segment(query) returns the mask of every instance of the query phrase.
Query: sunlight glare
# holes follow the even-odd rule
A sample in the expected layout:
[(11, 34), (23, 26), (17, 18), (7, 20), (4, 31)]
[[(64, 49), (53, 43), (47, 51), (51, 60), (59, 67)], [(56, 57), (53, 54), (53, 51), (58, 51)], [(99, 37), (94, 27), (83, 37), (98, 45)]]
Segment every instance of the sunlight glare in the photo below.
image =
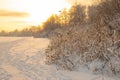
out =
[(30, 0), (29, 3), (30, 4), (27, 4), (28, 2), (25, 3), (28, 5), (24, 6), (29, 14), (30, 14), (30, 17), (27, 18), (27, 21), (32, 23), (34, 25), (39, 25), (37, 24), (41, 25), (43, 21), (44, 22), (51, 14), (58, 14), (60, 10), (64, 9), (62, 8), (68, 8), (66, 9), (70, 8), (70, 4), (69, 4), (63, 0), (41, 0), (43, 1), (35, 0)]
[(3, 4), (0, 4), (0, 9), (9, 11), (28, 13), (28, 16), (24, 17), (14, 16), (6, 17), (8, 16), (4, 17), (0, 17), (1, 22), (0, 25), (0, 30), (4, 30), (9, 31), (16, 29), (21, 29), (25, 27), (26, 26), (35, 26), (42, 25), (43, 21), (44, 23), (48, 17), (51, 17), (49, 16), (53, 14), (57, 14), (61, 13), (59, 11), (63, 9), (64, 8), (65, 8), (69, 9), (71, 5), (69, 4), (71, 3), (69, 3), (64, 0), (3, 0), (1, 1), (0, 2)]

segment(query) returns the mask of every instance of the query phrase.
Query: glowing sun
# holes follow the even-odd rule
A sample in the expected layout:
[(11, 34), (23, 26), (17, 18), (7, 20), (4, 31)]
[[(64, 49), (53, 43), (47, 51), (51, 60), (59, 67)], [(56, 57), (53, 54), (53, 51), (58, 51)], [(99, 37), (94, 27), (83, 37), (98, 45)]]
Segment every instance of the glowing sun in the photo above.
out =
[(52, 14), (59, 14), (59, 11), (64, 8), (70, 8), (70, 4), (69, 4), (63, 0), (29, 0), (29, 4), (27, 0), (26, 4), (28, 5), (24, 6), (26, 9), (26, 10), (30, 15), (27, 19), (28, 22), (30, 22), (35, 25), (42, 24), (42, 22), (43, 22)]

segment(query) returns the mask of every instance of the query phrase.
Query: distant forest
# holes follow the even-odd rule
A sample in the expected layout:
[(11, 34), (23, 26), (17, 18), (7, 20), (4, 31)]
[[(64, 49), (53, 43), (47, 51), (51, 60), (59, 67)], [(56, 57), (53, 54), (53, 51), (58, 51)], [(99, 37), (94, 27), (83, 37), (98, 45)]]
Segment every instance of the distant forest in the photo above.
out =
[(23, 36), (21, 37), (25, 36), (29, 36), (42, 37), (48, 37), (52, 35), (56, 29), (59, 29), (64, 27), (75, 26), (77, 25), (78, 26), (82, 25), (86, 23), (86, 8), (88, 7), (84, 6), (83, 6), (77, 2), (68, 10), (65, 8), (63, 10), (59, 11), (61, 13), (57, 15), (58, 14), (53, 14), (41, 25), (43, 26), (32, 26), (29, 28), (25, 28), (22, 30), (21, 31), (15, 30), (11, 32), (7, 32), (3, 31), (0, 32), (0, 36)]

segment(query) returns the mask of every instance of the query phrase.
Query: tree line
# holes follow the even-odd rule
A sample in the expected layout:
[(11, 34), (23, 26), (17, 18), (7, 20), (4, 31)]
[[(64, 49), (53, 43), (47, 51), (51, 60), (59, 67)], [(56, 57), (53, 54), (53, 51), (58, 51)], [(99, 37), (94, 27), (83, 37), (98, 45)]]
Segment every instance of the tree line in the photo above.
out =
[(49, 35), (54, 33), (54, 30), (59, 29), (64, 27), (75, 26), (77, 25), (78, 26), (85, 24), (85, 16), (86, 18), (85, 12), (86, 14), (85, 9), (87, 7), (80, 5), (82, 4), (76, 3), (68, 10), (65, 8), (63, 10), (59, 11), (59, 14), (53, 14), (44, 22), (43, 23), (41, 26), (33, 26), (29, 28), (25, 28), (22, 30), (21, 31), (15, 30), (11, 32), (8, 32), (8, 33), (4, 31), (1, 31), (0, 34), (2, 36), (28, 36), (43, 37), (48, 37)]

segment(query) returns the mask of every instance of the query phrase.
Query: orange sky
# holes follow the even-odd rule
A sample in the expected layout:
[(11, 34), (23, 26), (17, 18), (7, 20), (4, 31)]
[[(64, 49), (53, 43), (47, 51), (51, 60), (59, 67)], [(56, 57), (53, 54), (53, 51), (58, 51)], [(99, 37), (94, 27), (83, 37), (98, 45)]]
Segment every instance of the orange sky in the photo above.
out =
[[(75, 4), (75, 0), (0, 0), (0, 30), (5, 30), (10, 31), (16, 29), (21, 29), (28, 26), (42, 24), (42, 22), (44, 22), (51, 14), (55, 13), (59, 13), (59, 9), (60, 10), (64, 8), (70, 8), (70, 7), (74, 2)], [(89, 4), (90, 0), (77, 0), (77, 1), (82, 3), (83, 4)]]

